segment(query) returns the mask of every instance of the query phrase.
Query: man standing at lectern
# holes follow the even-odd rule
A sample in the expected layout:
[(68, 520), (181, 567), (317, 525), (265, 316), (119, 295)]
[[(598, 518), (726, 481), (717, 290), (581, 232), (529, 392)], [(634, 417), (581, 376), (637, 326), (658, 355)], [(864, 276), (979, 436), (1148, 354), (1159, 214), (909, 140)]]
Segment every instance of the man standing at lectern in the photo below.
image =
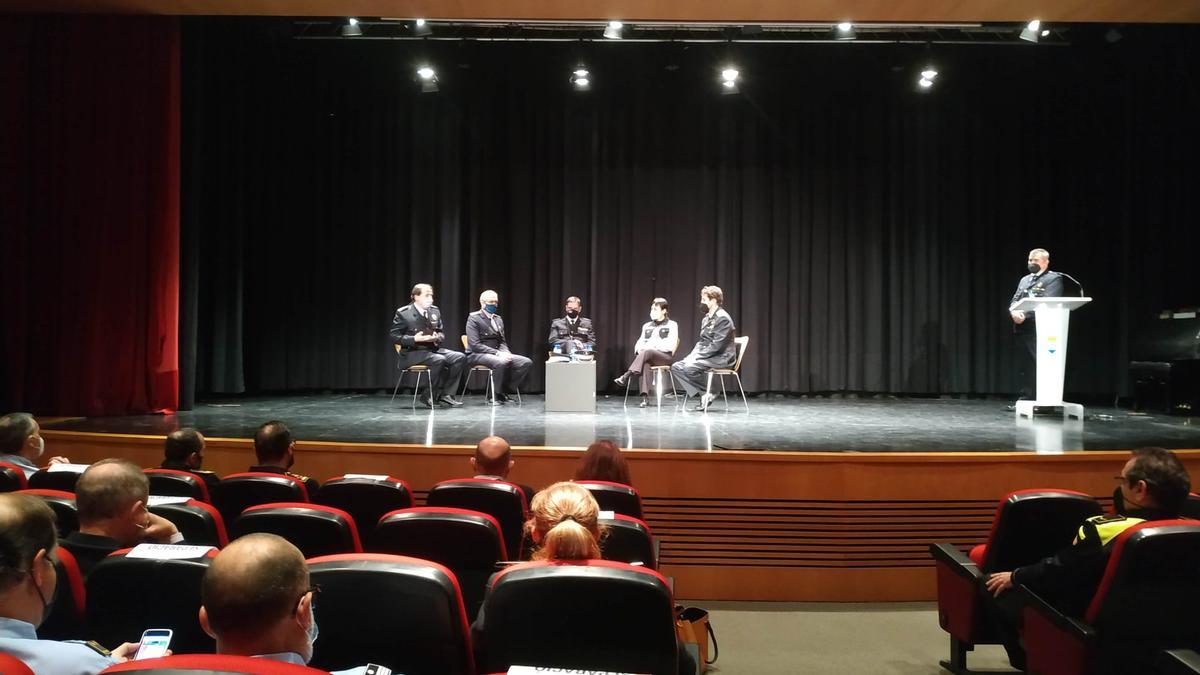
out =
[[(1019, 400), (1036, 400), (1036, 360), (1037, 338), (1036, 320), (1034, 312), (1010, 311), (1016, 345), (1015, 347), (1020, 390)], [(1010, 307), (1021, 300), (1030, 297), (1061, 297), (1063, 293), (1063, 279), (1060, 274), (1049, 270), (1049, 253), (1046, 249), (1038, 248), (1029, 252), (1027, 263), (1029, 273), (1021, 279), (1009, 304)]]

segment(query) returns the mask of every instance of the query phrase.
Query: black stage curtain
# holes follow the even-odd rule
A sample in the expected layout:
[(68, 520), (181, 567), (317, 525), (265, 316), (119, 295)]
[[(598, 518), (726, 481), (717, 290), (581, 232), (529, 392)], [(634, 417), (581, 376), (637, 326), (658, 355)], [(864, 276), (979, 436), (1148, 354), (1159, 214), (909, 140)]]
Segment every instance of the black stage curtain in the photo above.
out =
[[(1053, 266), (1079, 278), (1096, 301), (1074, 317), (1067, 389), (1076, 393), (1111, 394), (1124, 388), (1128, 337), (1154, 310), (1198, 302), (1193, 263), (1197, 248), (1200, 125), (1195, 28), (1127, 30), (1124, 41), (1070, 46), (739, 45), (467, 43), (290, 39), (291, 25), (277, 20), (195, 19), (185, 32), (185, 237), (195, 248), (185, 254), (185, 343), (194, 338), (198, 393), (391, 387), (395, 373), (387, 329), (414, 281), (431, 282), (454, 338), (485, 287), (498, 290), (513, 348), (542, 362), (548, 325), (568, 295), (577, 294), (598, 326), (602, 377), (620, 373), (654, 296), (668, 297), (689, 350), (698, 324), (697, 291), (703, 284), (720, 284), (740, 332), (752, 339), (743, 372), (748, 390), (784, 392), (1000, 393), (1013, 391), (1011, 329), (1006, 308), (1031, 247), (1049, 248)], [(718, 70), (735, 61), (744, 75), (740, 96), (719, 96)], [(440, 92), (420, 94), (413, 73), (425, 61), (439, 69)], [(587, 63), (597, 86), (585, 95), (572, 91), (567, 78), (576, 63)], [(933, 92), (916, 93), (917, 72), (930, 61), (941, 69)], [(541, 388), (540, 366), (529, 389)]]

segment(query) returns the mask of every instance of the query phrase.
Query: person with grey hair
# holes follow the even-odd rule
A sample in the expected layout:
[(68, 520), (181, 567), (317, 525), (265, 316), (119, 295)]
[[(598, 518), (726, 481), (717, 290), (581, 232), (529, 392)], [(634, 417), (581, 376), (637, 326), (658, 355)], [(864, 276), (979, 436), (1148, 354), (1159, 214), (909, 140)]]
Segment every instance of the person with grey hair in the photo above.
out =
[(553, 320), (550, 329), (548, 341), (551, 350), (558, 348), (562, 354), (569, 354), (575, 351), (583, 351), (586, 345), (592, 345), (590, 351), (594, 351), (594, 347), (596, 340), (592, 320), (582, 316), (582, 306), (580, 298), (575, 295), (567, 298), (564, 304), (564, 316)]
[[(45, 443), (40, 433), (40, 426), (30, 413), (16, 412), (0, 416), (0, 461), (15, 465), (22, 469), (27, 478), (40, 469), (35, 462), (44, 455)], [(66, 457), (55, 456), (48, 459), (48, 464), (70, 463)]]
[(707, 382), (707, 370), (714, 368), (730, 368), (734, 366), (737, 356), (735, 341), (736, 329), (731, 316), (723, 307), (723, 290), (716, 286), (704, 286), (700, 292), (700, 308), (705, 313), (701, 320), (700, 334), (692, 351), (683, 359), (671, 365), (672, 376), (684, 386), (687, 397), (700, 396), (700, 400), (694, 410), (705, 411), (715, 398), (715, 394), (705, 393)]
[(492, 369), (495, 389), (490, 404), (495, 405), (511, 400), (504, 392), (517, 392), (532, 368), (532, 362), (528, 357), (512, 353), (506, 341), (504, 321), (498, 313), (499, 303), (498, 294), (492, 290), (484, 290), (479, 297), (480, 310), (468, 315), (466, 327), (469, 366), (482, 365)]
[[(1013, 311), (1009, 311), (1013, 325), (1018, 377), (1020, 385), (1019, 400), (1032, 400), (1036, 398), (1036, 344), (1037, 334), (1035, 313), (1029, 312)], [(1029, 252), (1027, 262), (1028, 273), (1019, 282), (1017, 288), (1010, 301), (1009, 307), (1023, 299), (1030, 297), (1062, 297), (1064, 288), (1063, 276), (1058, 273), (1049, 270), (1049, 252), (1042, 248), (1035, 248)], [(1014, 411), (1016, 406), (1010, 406)]]
[(62, 546), (74, 554), (85, 577), (107, 555), (117, 550), (145, 542), (164, 543), (181, 543), (184, 538), (174, 524), (148, 511), (149, 483), (141, 468), (129, 460), (111, 458), (96, 462), (81, 474), (76, 485), (75, 493), (80, 529), (63, 538)]
[(41, 498), (16, 493), (0, 494), (0, 652), (17, 658), (38, 675), (90, 675), (127, 660), (137, 651), (137, 643), (125, 643), (111, 652), (93, 643), (38, 639), (37, 629), (49, 614), (56, 596), (58, 577), (55, 565), (56, 545), (55, 516)]
[(459, 407), (463, 404), (452, 396), (467, 362), (465, 354), (445, 347), (444, 326), (440, 309), (433, 304), (434, 297), (432, 285), (419, 283), (411, 289), (410, 303), (396, 310), (390, 334), (397, 349), (397, 368), (403, 370), (415, 365), (427, 365), (430, 385), (428, 397), (420, 399), (423, 406), (431, 409), (435, 402), (444, 407)]
[(164, 459), (160, 468), (192, 473), (203, 480), (210, 491), (219, 481), (219, 477), (214, 472), (201, 470), (206, 442), (204, 436), (196, 429), (189, 427), (184, 427), (172, 432), (166, 436), (164, 447)]

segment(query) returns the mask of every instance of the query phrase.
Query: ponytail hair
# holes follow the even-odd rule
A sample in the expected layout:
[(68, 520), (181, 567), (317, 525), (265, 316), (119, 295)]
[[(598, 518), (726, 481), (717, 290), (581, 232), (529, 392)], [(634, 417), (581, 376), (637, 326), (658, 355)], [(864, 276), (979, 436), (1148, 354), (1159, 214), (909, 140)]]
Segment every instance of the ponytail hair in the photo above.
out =
[(599, 542), (602, 533), (598, 522), (599, 510), (597, 502), (588, 490), (571, 482), (558, 482), (536, 494), (531, 505), (531, 516), (525, 528), (539, 546), (532, 556), (533, 560), (567, 561), (597, 559), (601, 557)]

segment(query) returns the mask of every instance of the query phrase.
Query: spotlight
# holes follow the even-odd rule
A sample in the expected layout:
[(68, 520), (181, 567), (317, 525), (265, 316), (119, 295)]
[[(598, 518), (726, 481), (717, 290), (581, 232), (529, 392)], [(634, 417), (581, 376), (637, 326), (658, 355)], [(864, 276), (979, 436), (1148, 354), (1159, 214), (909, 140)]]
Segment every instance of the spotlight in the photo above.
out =
[(1026, 41), (1037, 43), (1041, 34), (1041, 21), (1036, 19), (1029, 22), (1025, 28), (1020, 33), (1019, 38)]
[(590, 90), (590, 75), (588, 69), (581, 67), (577, 67), (573, 72), (570, 78), (570, 81), (574, 86), (577, 91), (585, 91)]
[(344, 37), (353, 37), (360, 36), (363, 34), (361, 26), (356, 18), (349, 18), (344, 26), (341, 27), (341, 35)]
[(414, 20), (413, 33), (418, 36), (427, 36), (432, 34), (432, 29), (427, 23), (425, 19), (418, 18)]
[(937, 77), (938, 73), (936, 69), (931, 66), (928, 66), (920, 72), (922, 79), (930, 80), (932, 82), (933, 79)]
[(436, 92), (439, 90), (437, 73), (430, 65), (423, 65), (418, 68), (417, 75), (421, 84), (421, 91), (424, 93)]
[(1050, 30), (1046, 29), (1041, 31), (1041, 37), (1046, 37), (1050, 35)]
[(848, 21), (845, 21), (837, 24), (835, 31), (835, 40), (853, 40), (857, 37), (852, 23)]
[(603, 36), (608, 39), (622, 39), (623, 22), (614, 20), (609, 22), (603, 33)]
[(730, 67), (725, 67), (721, 72), (722, 94), (735, 94), (739, 92), (737, 82), (740, 77), (740, 73), (736, 68)]
[(923, 77), (918, 81), (918, 85), (922, 90), (927, 90), (931, 88), (933, 84), (933, 80), (928, 78)]

